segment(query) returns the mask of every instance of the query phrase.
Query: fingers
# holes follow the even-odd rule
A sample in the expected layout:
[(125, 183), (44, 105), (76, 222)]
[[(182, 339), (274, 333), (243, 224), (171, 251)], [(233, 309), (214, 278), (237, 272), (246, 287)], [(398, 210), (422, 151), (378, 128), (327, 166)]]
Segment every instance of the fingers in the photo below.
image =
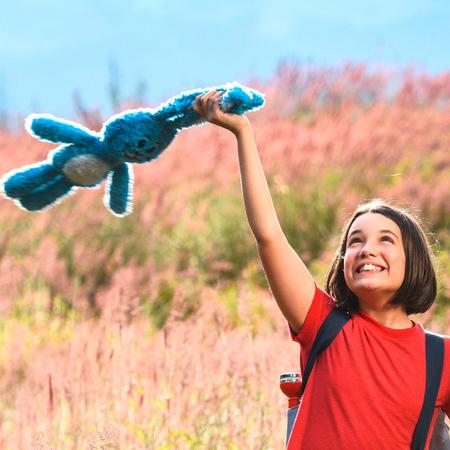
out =
[(194, 103), (194, 109), (199, 115), (207, 120), (211, 120), (220, 113), (220, 101), (224, 94), (224, 91), (219, 91), (211, 90), (197, 97)]
[(220, 108), (220, 104), (226, 91), (220, 91), (212, 90), (198, 96), (195, 100), (193, 108), (199, 115), (203, 119), (211, 123), (222, 127), (232, 132), (236, 135), (249, 123), (247, 117), (226, 112), (225, 112)]
[(197, 97), (196, 102), (195, 102), (198, 108), (198, 112), (202, 117), (207, 118), (208, 112), (208, 107), (211, 108), (211, 103), (209, 100), (215, 93), (215, 91), (209, 91)]
[(211, 96), (206, 97), (207, 114), (216, 116), (221, 113), (220, 106), (220, 101), (223, 95), (223, 92), (212, 91)]

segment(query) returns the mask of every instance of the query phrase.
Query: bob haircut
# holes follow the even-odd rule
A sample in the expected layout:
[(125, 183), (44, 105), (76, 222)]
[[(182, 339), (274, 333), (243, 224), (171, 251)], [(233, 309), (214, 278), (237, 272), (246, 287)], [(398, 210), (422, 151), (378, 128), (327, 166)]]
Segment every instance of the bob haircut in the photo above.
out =
[(374, 199), (357, 207), (355, 211), (343, 228), (339, 247), (328, 273), (327, 277), (326, 290), (336, 301), (336, 307), (350, 314), (356, 312), (360, 305), (357, 297), (348, 287), (344, 278), (343, 262), (346, 249), (349, 229), (357, 217), (367, 213), (375, 213), (383, 215), (397, 224), (401, 231), (402, 238), (405, 255), (405, 274), (403, 283), (388, 304), (395, 305), (403, 305), (407, 315), (426, 312), (435, 301), (437, 290), (436, 274), (433, 264), (433, 255), (429, 243), (418, 219), (405, 210), (391, 205), (380, 199)]

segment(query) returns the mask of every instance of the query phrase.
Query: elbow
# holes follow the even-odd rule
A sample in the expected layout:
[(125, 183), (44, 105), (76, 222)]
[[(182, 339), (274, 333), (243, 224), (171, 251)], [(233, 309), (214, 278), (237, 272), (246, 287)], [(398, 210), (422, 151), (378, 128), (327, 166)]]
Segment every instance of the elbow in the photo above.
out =
[(285, 237), (284, 236), (281, 230), (275, 230), (271, 232), (266, 232), (254, 235), (258, 246), (266, 246), (271, 244), (274, 242), (279, 242), (281, 237)]

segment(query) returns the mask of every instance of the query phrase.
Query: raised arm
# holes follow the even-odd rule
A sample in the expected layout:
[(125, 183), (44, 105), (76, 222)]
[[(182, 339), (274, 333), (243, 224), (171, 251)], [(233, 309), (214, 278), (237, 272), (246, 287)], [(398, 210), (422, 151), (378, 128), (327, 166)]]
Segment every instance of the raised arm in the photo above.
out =
[(282, 313), (295, 331), (299, 331), (303, 324), (312, 301), (314, 293), (314, 281), (309, 271), (301, 259), (289, 244), (280, 226), (272, 200), (267, 182), (259, 156), (251, 125), (245, 116), (223, 113), (218, 105), (222, 93), (211, 92), (197, 98), (195, 105), (196, 110), (210, 122), (223, 127), (234, 133), (237, 139), (242, 189), (247, 217), (250, 226), (256, 240), (260, 257), (272, 292)]

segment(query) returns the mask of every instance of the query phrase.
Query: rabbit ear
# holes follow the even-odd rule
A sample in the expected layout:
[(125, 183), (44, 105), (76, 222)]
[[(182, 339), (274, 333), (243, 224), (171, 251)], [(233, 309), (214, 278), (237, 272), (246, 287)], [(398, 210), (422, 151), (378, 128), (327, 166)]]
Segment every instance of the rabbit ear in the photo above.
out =
[(227, 87), (226, 92), (222, 100), (221, 106), (224, 111), (231, 113), (240, 115), (246, 112), (256, 110), (260, 108), (264, 105), (264, 95), (259, 91), (243, 86), (236, 82), (228, 84)]
[(243, 114), (248, 111), (256, 110), (263, 106), (264, 102), (264, 95), (256, 90), (243, 86), (236, 82), (223, 85), (207, 88), (185, 91), (178, 96), (161, 105), (155, 114), (178, 129), (185, 128), (205, 122), (193, 109), (193, 104), (197, 96), (212, 90), (220, 91), (224, 92), (220, 106), (223, 111), (235, 114)]
[(200, 117), (197, 112), (191, 108), (172, 115), (166, 118), (165, 121), (167, 124), (179, 130), (203, 123), (205, 120)]
[(197, 113), (193, 109), (193, 104), (197, 96), (208, 91), (205, 89), (195, 89), (197, 90), (187, 91), (182, 93), (178, 96), (171, 99), (165, 103), (162, 104), (155, 113), (156, 117), (179, 129), (188, 127), (202, 123), (203, 121)]
[(51, 115), (45, 114), (33, 114), (28, 116), (25, 122), (25, 128), (31, 135), (41, 140), (56, 143), (72, 143), (82, 145), (91, 144), (98, 141), (98, 137), (96, 133), (74, 122), (69, 121), (57, 118)]

